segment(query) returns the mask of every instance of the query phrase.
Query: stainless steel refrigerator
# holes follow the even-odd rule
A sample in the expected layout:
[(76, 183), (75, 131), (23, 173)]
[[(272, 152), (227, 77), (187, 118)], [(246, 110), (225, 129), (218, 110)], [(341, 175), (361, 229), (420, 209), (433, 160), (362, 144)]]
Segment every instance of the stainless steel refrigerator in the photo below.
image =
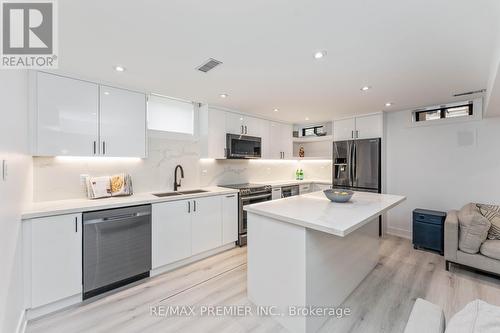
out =
[[(374, 138), (372, 139), (351, 140), (343, 141), (337, 141), (333, 143), (333, 188), (340, 188), (358, 191), (381, 193), (381, 138)], [(379, 216), (379, 235), (382, 235), (382, 226), (381, 219)]]
[(381, 138), (370, 139), (339, 141), (333, 143), (333, 188), (343, 188), (360, 191), (381, 193)]

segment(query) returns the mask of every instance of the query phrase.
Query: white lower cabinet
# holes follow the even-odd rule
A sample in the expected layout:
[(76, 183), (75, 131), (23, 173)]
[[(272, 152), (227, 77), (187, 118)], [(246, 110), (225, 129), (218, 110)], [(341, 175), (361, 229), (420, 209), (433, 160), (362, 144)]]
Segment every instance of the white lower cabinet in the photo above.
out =
[(25, 221), (25, 231), (24, 236), (27, 263), (24, 266), (32, 271), (27, 280), (31, 288), (31, 308), (36, 308), (72, 296), (82, 293), (82, 214), (70, 214), (34, 219)]
[(192, 225), (192, 235), (191, 239), (192, 243), (192, 255), (200, 253), (217, 247), (222, 245), (222, 199), (219, 195), (215, 197), (210, 197), (198, 198), (193, 200)]
[(314, 192), (318, 191), (322, 191), (327, 189), (331, 189), (332, 187), (332, 185), (324, 184), (319, 184), (315, 183), (314, 185), (313, 183), (313, 190)]
[(191, 215), (190, 210), (191, 200), (180, 200), (182, 201), (165, 202), (152, 205), (152, 267), (156, 268), (191, 256)]
[(238, 216), (239, 212), (238, 205), (238, 194), (230, 194), (222, 197), (222, 244), (226, 244), (237, 241), (238, 237)]
[(237, 194), (206, 197), (152, 204), (152, 268), (155, 269), (160, 267), (221, 246), (236, 241), (238, 233), (238, 207)]
[(303, 194), (310, 193), (312, 189), (312, 184), (300, 184), (299, 187), (299, 194)]
[(281, 187), (277, 187), (272, 189), (272, 200), (280, 199), (282, 196)]

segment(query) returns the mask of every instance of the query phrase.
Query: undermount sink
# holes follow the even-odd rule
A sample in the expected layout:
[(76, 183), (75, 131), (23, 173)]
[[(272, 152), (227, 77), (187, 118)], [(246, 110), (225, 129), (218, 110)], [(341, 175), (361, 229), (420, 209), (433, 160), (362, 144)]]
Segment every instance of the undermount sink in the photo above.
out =
[(191, 190), (178, 192), (178, 193), (183, 194), (191, 194), (204, 193), (209, 191), (198, 189), (194, 189), (196, 190)]
[(159, 197), (163, 197), (176, 196), (182, 194), (178, 192), (166, 192), (164, 193), (159, 193), (153, 194), (154, 196)]
[(208, 192), (208, 191), (200, 189), (194, 189), (196, 190), (191, 190), (176, 192), (168, 192), (152, 194), (155, 196), (158, 197), (165, 197), (181, 195), (193, 194), (202, 193)]

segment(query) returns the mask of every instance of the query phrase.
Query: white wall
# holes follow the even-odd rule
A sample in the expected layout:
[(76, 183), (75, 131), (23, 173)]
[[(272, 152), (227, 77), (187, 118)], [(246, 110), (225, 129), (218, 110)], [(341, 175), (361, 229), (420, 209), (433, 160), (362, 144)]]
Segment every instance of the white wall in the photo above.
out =
[(133, 180), (134, 189), (136, 193), (142, 192), (165, 191), (173, 190), (174, 174), (174, 169), (177, 164), (183, 165), (185, 178), (181, 180), (184, 188), (241, 183), (256, 181), (288, 180), (293, 179), (297, 168), (302, 168), (305, 174), (305, 178), (327, 180), (331, 180), (331, 161), (313, 161), (251, 160), (200, 160), (200, 148), (198, 143), (193, 141), (180, 141), (156, 138), (150, 138), (149, 145), (149, 157), (143, 160), (139, 159), (78, 158), (34, 158), (34, 201), (41, 201), (80, 198), (86, 196), (80, 184), (80, 174), (89, 174), (95, 176), (106, 175), (122, 172), (130, 173)]
[(6, 182), (0, 179), (0, 326), (0, 332), (15, 332), (23, 311), (23, 286), (21, 246), (21, 228), (20, 213), (25, 202), (31, 199), (32, 191), (31, 183), (32, 177), (32, 158), (27, 155), (28, 147), (27, 133), (28, 129), (27, 110), (27, 75), (26, 71), (10, 70), (1, 70), (0, 78), (0, 160), (7, 159), (8, 174)]
[(500, 118), (487, 118), (483, 120), (416, 127), (409, 126), (410, 111), (386, 113), (387, 147), (387, 193), (401, 194), (408, 196), (408, 200), (388, 213), (388, 232), (408, 237), (411, 235), (411, 211), (416, 208), (423, 208), (444, 211), (458, 209), (468, 202), (500, 203), (500, 152), (498, 148), (500, 141)]

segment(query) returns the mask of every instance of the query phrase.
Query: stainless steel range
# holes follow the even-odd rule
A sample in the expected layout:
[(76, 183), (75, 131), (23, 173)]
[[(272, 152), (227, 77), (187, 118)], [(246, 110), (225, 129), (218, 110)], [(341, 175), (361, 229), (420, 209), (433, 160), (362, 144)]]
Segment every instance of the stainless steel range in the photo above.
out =
[(269, 185), (262, 185), (245, 183), (245, 184), (224, 185), (221, 187), (225, 187), (239, 190), (239, 220), (238, 231), (239, 235), (238, 240), (238, 245), (242, 246), (247, 244), (247, 212), (242, 209), (246, 205), (272, 200), (272, 187)]

